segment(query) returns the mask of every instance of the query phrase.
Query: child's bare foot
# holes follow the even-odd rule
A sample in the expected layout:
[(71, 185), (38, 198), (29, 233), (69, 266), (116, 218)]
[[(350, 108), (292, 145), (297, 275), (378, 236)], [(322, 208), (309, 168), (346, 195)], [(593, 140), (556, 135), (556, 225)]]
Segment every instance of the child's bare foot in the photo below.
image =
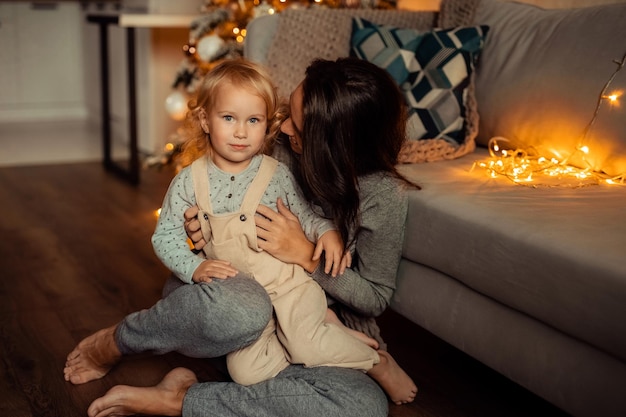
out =
[(368, 371), (368, 375), (378, 382), (393, 402), (398, 405), (412, 402), (414, 400), (418, 390), (413, 381), (387, 352), (379, 350), (380, 362)]
[(377, 341), (363, 333), (345, 326), (339, 319), (334, 312), (334, 311), (328, 308), (326, 314), (324, 322), (334, 324), (340, 327), (345, 332), (350, 334), (374, 349), (378, 349), (379, 345)]
[(145, 415), (181, 416), (183, 400), (190, 386), (198, 382), (194, 373), (186, 368), (175, 368), (167, 374), (159, 384), (153, 387), (135, 387), (122, 385), (114, 386), (102, 397), (97, 399), (89, 406), (88, 417), (126, 416), (138, 414)]
[(101, 330), (90, 336), (82, 340), (72, 352), (68, 356), (65, 364), (64, 373), (65, 380), (75, 384), (82, 384), (103, 377), (120, 358), (121, 354), (114, 340), (114, 333), (117, 326), (116, 325)]

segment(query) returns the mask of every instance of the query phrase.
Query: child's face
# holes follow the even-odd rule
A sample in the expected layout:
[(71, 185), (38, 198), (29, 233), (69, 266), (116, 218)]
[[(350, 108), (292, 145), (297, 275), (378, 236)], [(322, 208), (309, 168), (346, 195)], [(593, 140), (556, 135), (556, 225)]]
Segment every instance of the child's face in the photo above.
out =
[(235, 173), (240, 172), (247, 167), (252, 157), (259, 153), (264, 143), (267, 127), (266, 103), (262, 98), (245, 88), (226, 83), (218, 87), (212, 108), (206, 114), (206, 125), (209, 134), (212, 150), (212, 159), (218, 168), (228, 172)]

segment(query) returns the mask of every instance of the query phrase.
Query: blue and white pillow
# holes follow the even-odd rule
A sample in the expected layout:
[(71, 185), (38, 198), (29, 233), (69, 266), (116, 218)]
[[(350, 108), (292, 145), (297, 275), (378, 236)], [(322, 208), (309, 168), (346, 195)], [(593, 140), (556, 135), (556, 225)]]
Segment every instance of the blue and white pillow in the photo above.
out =
[[(409, 119), (407, 136), (411, 140), (442, 140), (447, 142), (446, 149), (458, 147), (471, 140), (473, 146), (465, 146), (464, 150), (473, 151), (475, 134), (470, 137), (466, 134), (467, 114), (466, 107), (472, 75), (488, 31), (488, 26), (460, 27), (423, 32), (414, 29), (400, 28), (378, 25), (355, 16), (353, 23), (351, 42), (351, 55), (370, 61), (387, 70), (395, 80), (405, 96), (409, 109)], [(433, 156), (429, 160), (443, 159)], [(477, 114), (471, 116), (478, 118)]]

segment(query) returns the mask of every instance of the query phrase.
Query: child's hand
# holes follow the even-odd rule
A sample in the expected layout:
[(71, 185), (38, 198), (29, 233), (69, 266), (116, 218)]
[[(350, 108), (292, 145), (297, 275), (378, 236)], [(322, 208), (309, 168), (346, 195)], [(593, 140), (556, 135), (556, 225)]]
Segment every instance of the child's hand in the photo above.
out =
[(342, 274), (346, 267), (346, 263), (352, 258), (345, 259), (344, 252), (344, 246), (338, 231), (331, 230), (326, 232), (319, 238), (315, 248), (312, 260), (317, 261), (321, 256), (322, 252), (325, 252), (325, 267), (324, 272), (333, 276), (336, 277), (338, 273)]
[(211, 283), (213, 278), (220, 279), (226, 279), (235, 276), (238, 272), (235, 268), (231, 266), (230, 262), (219, 260), (205, 260), (197, 267), (193, 274), (192, 280), (197, 283), (202, 282)]

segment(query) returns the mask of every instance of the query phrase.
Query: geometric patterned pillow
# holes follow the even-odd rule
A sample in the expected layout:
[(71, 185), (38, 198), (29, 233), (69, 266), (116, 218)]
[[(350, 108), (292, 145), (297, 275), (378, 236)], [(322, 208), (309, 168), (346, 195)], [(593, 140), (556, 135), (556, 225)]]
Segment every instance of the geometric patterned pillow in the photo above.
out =
[(488, 26), (461, 27), (423, 32), (412, 29), (400, 28), (378, 25), (356, 16), (353, 20), (351, 44), (351, 55), (370, 61), (387, 70), (395, 80), (405, 96), (409, 109), (409, 119), (407, 137), (412, 140), (426, 140), (437, 139), (445, 141), (448, 145), (459, 146), (465, 142), (465, 105), (468, 87), (488, 30)]

